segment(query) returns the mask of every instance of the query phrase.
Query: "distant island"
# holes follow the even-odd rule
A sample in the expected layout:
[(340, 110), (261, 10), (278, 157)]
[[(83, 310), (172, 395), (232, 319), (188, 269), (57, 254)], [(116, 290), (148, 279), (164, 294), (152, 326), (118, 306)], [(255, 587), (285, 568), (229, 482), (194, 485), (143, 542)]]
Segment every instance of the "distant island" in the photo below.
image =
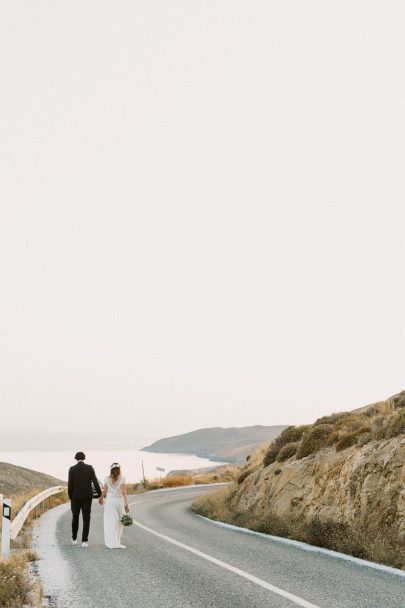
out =
[(285, 429), (286, 425), (268, 426), (257, 425), (246, 427), (232, 427), (228, 428), (216, 427), (201, 429), (179, 435), (161, 439), (146, 447), (142, 448), (142, 451), (158, 453), (185, 453), (207, 458), (213, 461), (238, 463), (244, 461), (248, 455), (265, 443), (269, 443)]
[(0, 462), (0, 494), (6, 496), (10, 495), (23, 494), (35, 489), (39, 491), (58, 485), (65, 485), (65, 482), (43, 473), (8, 463)]

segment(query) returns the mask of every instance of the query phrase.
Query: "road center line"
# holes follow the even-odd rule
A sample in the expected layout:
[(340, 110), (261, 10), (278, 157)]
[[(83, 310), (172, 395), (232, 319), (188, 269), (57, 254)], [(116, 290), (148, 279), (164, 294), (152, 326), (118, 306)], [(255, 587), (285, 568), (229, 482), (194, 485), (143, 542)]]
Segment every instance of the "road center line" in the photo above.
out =
[(303, 608), (320, 608), (314, 604), (307, 601), (302, 598), (275, 586), (263, 580), (240, 569), (187, 545), (147, 527), (135, 520), (132, 523), (145, 531), (158, 537), (197, 556), (213, 563), (220, 567), (236, 574), (263, 588), (288, 600)]

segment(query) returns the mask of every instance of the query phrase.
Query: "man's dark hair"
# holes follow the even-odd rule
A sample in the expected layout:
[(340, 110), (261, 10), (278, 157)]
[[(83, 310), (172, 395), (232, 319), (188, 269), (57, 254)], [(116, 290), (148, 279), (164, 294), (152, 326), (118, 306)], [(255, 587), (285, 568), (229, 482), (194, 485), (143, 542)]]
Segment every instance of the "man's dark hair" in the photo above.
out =
[(78, 452), (75, 454), (75, 458), (77, 461), (81, 460), (85, 460), (86, 457), (85, 456), (84, 452)]

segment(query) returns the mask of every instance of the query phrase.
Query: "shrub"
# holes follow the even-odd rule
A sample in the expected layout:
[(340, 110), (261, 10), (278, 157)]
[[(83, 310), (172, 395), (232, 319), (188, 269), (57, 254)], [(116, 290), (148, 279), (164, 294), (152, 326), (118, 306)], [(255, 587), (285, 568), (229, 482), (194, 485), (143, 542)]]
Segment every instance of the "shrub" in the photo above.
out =
[(341, 412), (339, 413), (334, 413), (330, 415), (324, 416), (320, 418), (315, 421), (314, 425), (325, 424), (330, 424), (334, 425), (341, 420), (346, 417), (350, 415), (349, 413), (345, 412)]
[(282, 446), (282, 445), (275, 440), (275, 441), (271, 443), (264, 457), (263, 462), (264, 467), (266, 467), (276, 461), (278, 454)]
[(353, 531), (347, 523), (340, 521), (336, 521), (330, 520), (326, 521), (322, 521), (316, 516), (308, 523), (307, 530), (307, 537), (310, 544), (350, 554), (356, 557), (365, 558), (367, 554), (363, 539)]
[(405, 408), (405, 391), (401, 391), (400, 393), (390, 398), (390, 400), (394, 405), (397, 408)]
[(366, 432), (359, 436), (358, 443), (358, 445), (362, 447), (374, 439), (374, 436), (372, 432)]
[(369, 407), (362, 413), (366, 416), (370, 418), (374, 417), (376, 415), (379, 413), (379, 405), (377, 404), (374, 405)]
[(240, 484), (252, 473), (252, 470), (248, 468), (246, 469), (241, 471), (237, 478), (237, 483)]
[(358, 430), (364, 426), (368, 426), (370, 423), (369, 419), (366, 415), (362, 414), (354, 414), (346, 417), (339, 421), (335, 428), (343, 430), (347, 432), (354, 432)]
[(284, 430), (270, 445), (266, 452), (263, 460), (263, 464), (265, 467), (275, 462), (282, 447), (287, 444), (293, 442), (299, 441), (303, 436), (311, 427), (311, 425), (303, 425), (299, 426), (291, 426)]
[(318, 451), (327, 446), (327, 441), (333, 430), (333, 426), (326, 424), (320, 424), (310, 428), (303, 438), (302, 443), (297, 452), (297, 459), (300, 459)]
[(298, 449), (299, 443), (300, 442), (290, 442), (283, 446), (278, 454), (277, 459), (277, 461), (282, 462), (283, 462), (288, 459), (295, 455)]
[(282, 445), (285, 445), (292, 442), (296, 442), (302, 439), (304, 434), (310, 427), (310, 425), (302, 425), (300, 426), (291, 426), (284, 430), (277, 439), (279, 440)]
[(375, 417), (372, 422), (373, 424), (373, 429), (376, 430), (382, 427), (384, 423), (385, 418), (383, 415), (379, 415)]
[(333, 431), (329, 436), (327, 440), (327, 445), (330, 446), (334, 445), (339, 439), (340, 438), (340, 434), (339, 431)]
[(274, 535), (274, 536), (287, 537), (289, 536), (289, 529), (287, 524), (281, 518), (274, 514), (272, 512), (268, 513), (258, 521), (252, 523), (251, 529), (262, 533)]
[(387, 431), (386, 427), (383, 426), (375, 431), (374, 434), (374, 439), (377, 440), (381, 440), (386, 439), (386, 431)]
[(336, 444), (336, 451), (341, 451), (350, 447), (358, 443), (359, 437), (366, 434), (370, 434), (370, 427), (362, 427), (354, 432), (342, 434), (340, 438)]
[(390, 439), (399, 435), (405, 433), (405, 409), (402, 409), (390, 419), (386, 427), (386, 438)]
[(16, 608), (22, 606), (26, 603), (28, 594), (30, 590), (30, 585), (27, 574), (26, 563), (22, 557), (19, 558), (13, 557), (8, 560), (0, 561), (0, 606), (6, 608)]
[(219, 490), (211, 494), (198, 497), (192, 505), (193, 511), (211, 518), (265, 533), (290, 538), (382, 563), (398, 568), (405, 569), (405, 549), (403, 541), (398, 538), (397, 530), (388, 522), (376, 521), (374, 526), (365, 528), (361, 526), (359, 521), (348, 522), (344, 520), (321, 520), (318, 515), (309, 520), (304, 517), (293, 518), (289, 516), (279, 518), (268, 506), (263, 506), (263, 512), (258, 513), (256, 508), (249, 507), (244, 510), (235, 512), (232, 507), (232, 500), (237, 489), (228, 487)]
[(336, 450), (337, 452), (342, 451), (356, 444), (359, 436), (358, 432), (353, 432), (351, 433), (343, 434), (340, 438), (336, 444)]

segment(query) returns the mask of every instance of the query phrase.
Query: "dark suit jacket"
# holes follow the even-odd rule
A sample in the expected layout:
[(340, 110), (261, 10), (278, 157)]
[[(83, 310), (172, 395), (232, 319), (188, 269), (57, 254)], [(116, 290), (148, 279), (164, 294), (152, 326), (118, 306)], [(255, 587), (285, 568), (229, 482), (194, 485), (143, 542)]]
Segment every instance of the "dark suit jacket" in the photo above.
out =
[(69, 470), (68, 483), (68, 494), (70, 499), (92, 498), (93, 494), (91, 482), (92, 481), (99, 496), (101, 496), (101, 490), (93, 467), (84, 463), (83, 461), (79, 461), (76, 465), (72, 466)]

